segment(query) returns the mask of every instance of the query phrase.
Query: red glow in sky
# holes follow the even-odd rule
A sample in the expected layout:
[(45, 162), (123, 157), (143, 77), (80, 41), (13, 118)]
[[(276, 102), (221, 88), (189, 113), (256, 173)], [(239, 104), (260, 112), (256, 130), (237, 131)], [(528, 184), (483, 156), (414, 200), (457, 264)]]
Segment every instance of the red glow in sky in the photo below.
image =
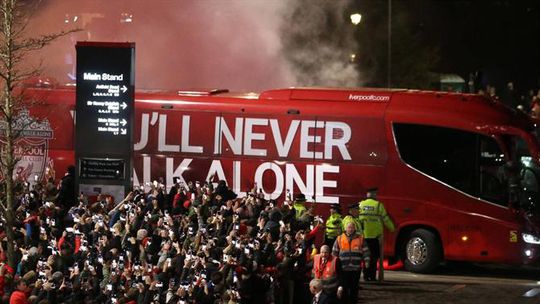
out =
[(176, 89), (181, 88), (227, 88), (237, 91), (258, 91), (270, 88), (294, 86), (294, 80), (281, 53), (281, 45), (279, 37), (280, 17), (285, 1), (253, 0), (152, 0), (49, 0), (40, 6), (30, 25), (32, 35), (58, 32), (63, 29), (82, 28), (80, 32), (61, 38), (35, 55), (34, 61), (43, 60), (44, 73), (58, 79), (60, 83), (75, 82), (68, 77), (75, 72), (75, 42), (80, 41), (97, 41), (136, 42), (136, 87), (143, 88)]

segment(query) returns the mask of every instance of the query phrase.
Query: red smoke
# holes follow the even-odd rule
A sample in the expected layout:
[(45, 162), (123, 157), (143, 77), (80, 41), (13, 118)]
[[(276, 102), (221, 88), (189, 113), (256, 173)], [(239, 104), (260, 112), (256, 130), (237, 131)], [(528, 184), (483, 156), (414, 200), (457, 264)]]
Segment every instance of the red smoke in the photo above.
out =
[[(80, 32), (63, 37), (33, 56), (34, 61), (43, 60), (44, 74), (53, 76), (61, 83), (72, 82), (67, 75), (74, 72), (76, 41), (97, 41), (136, 42), (136, 88), (176, 89), (183, 88), (226, 88), (237, 91), (258, 91), (270, 88), (294, 86), (293, 78), (281, 53), (281, 45), (279, 37), (280, 13), (286, 1), (252, 0), (152, 0), (50, 0), (44, 2), (31, 20), (29, 31), (32, 36), (57, 32), (63, 29), (82, 28)], [(132, 15), (132, 22), (125, 22)]]

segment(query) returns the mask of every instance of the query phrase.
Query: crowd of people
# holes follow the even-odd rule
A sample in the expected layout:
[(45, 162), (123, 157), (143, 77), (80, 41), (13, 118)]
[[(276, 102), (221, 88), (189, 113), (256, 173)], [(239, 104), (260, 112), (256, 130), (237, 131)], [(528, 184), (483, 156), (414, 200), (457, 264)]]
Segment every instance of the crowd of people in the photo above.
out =
[(495, 86), (489, 85), (486, 86), (485, 89), (479, 89), (478, 94), (487, 96), (493, 99), (498, 100), (505, 104), (511, 108), (519, 110), (536, 118), (540, 118), (540, 89), (536, 90), (532, 89), (528, 90), (525, 94), (519, 94), (516, 89), (513, 82), (508, 82), (504, 88), (498, 92)]
[[(196, 181), (183, 185), (177, 179), (169, 191), (160, 183), (135, 188), (120, 202), (103, 194), (90, 201), (83, 194), (75, 195), (72, 169), (56, 188), (52, 179), (45, 184), (23, 185), (18, 192), (16, 235), (17, 266), (11, 268), (6, 262), (5, 232), (0, 238), (4, 240), (0, 248), (0, 295), (4, 303), (253, 303), (331, 303), (339, 298), (346, 303), (356, 301), (361, 262), (369, 263), (369, 250), (355, 224), (351, 222), (343, 231), (343, 240), (337, 235), (333, 245), (317, 250), (314, 241), (317, 235), (323, 234), (324, 220), (313, 213), (303, 194), (299, 193), (281, 202), (265, 200), (255, 187), (244, 197), (240, 198), (222, 181), (216, 184)], [(326, 264), (329, 256), (341, 257), (342, 263)], [(351, 250), (357, 250), (357, 256), (351, 255)], [(352, 272), (356, 281), (351, 283)], [(327, 275), (333, 275), (330, 283)]]

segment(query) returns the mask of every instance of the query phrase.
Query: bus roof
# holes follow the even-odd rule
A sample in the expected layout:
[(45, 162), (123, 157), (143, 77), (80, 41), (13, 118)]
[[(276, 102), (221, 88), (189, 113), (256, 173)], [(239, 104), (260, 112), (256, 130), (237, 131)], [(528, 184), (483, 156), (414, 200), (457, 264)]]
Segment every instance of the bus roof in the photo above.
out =
[[(511, 109), (499, 102), (476, 94), (400, 89), (362, 88), (326, 88), (322, 87), (308, 88), (294, 88), (274, 89), (261, 92), (237, 93), (221, 88), (170, 90), (137, 90), (135, 96), (136, 102), (144, 104), (149, 108), (162, 108), (167, 109), (191, 103), (193, 109), (210, 110), (225, 112), (298, 114), (314, 116), (329, 115), (342, 117), (363, 115), (371, 117), (384, 117), (388, 120), (454, 126), (468, 129), (473, 127), (469, 124), (512, 125), (528, 130), (532, 129), (534, 123), (527, 115)], [(74, 103), (75, 86), (61, 86), (53, 88), (35, 88), (39, 91), (44, 90), (46, 94), (57, 98), (48, 98), (49, 102)], [(223, 108), (216, 107), (216, 103), (223, 104)]]

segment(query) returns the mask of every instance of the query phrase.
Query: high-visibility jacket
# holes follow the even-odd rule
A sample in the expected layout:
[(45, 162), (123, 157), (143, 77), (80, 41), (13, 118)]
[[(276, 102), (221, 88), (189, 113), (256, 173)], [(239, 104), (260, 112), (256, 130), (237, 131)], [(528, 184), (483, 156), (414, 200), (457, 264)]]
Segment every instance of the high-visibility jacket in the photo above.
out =
[(323, 284), (323, 288), (328, 291), (334, 291), (337, 289), (338, 285), (337, 271), (336, 267), (337, 257), (331, 256), (327, 259), (326, 263), (323, 263), (323, 259), (321, 254), (316, 254), (313, 258), (313, 262), (312, 277), (315, 279), (320, 279)]
[(307, 212), (307, 208), (305, 206), (303, 202), (295, 202), (293, 205), (294, 210), (295, 208), (295, 219), (298, 220), (303, 214)]
[(359, 217), (354, 217), (351, 215), (347, 215), (342, 221), (342, 231), (344, 231), (346, 230), (346, 226), (351, 222), (355, 222), (354, 223), (356, 227), (356, 232), (360, 234), (362, 234), (362, 229), (361, 222)]
[(335, 213), (330, 215), (326, 222), (326, 227), (325, 234), (327, 238), (329, 238), (333, 239), (340, 235), (342, 230), (341, 229), (342, 219), (340, 214), (339, 213)]
[(344, 233), (337, 237), (332, 250), (334, 255), (338, 256), (340, 260), (343, 271), (361, 271), (361, 263), (363, 259), (369, 260), (369, 249), (362, 236), (356, 233), (350, 236), (348, 236)]
[(377, 238), (382, 235), (383, 231), (383, 223), (390, 231), (394, 231), (394, 224), (388, 215), (385, 209), (383, 204), (378, 201), (374, 199), (369, 198), (364, 200), (359, 203), (359, 209), (360, 215), (359, 217), (363, 227), (363, 234), (365, 238)]

